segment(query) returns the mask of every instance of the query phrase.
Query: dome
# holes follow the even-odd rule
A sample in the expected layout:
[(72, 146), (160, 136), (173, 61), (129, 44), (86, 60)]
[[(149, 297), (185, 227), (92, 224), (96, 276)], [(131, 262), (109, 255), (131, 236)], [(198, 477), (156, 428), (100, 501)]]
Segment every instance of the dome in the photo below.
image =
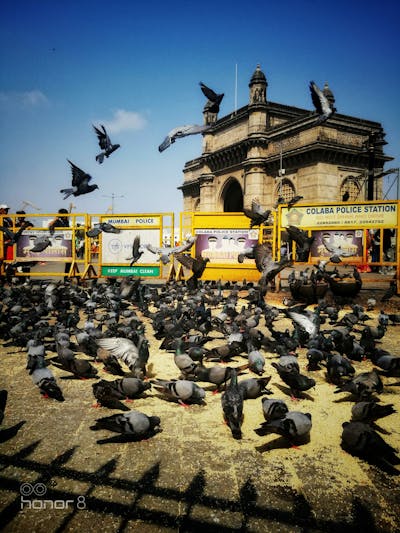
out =
[(255, 84), (266, 84), (267, 86), (267, 82), (265, 74), (261, 71), (260, 66), (261, 65), (257, 65), (257, 67), (252, 76), (250, 82), (249, 87), (250, 87)]

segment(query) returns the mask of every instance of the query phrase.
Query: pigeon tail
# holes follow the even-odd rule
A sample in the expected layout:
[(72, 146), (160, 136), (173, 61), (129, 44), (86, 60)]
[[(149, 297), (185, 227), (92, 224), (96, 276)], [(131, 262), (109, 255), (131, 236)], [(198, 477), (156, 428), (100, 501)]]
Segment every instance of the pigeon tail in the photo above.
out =
[(74, 193), (74, 189), (72, 188), (68, 189), (63, 189), (59, 191), (63, 194), (64, 194), (64, 200), (68, 198), (68, 197), (73, 195)]
[(97, 155), (96, 156), (96, 161), (100, 164), (102, 164), (104, 160), (104, 152), (102, 152)]

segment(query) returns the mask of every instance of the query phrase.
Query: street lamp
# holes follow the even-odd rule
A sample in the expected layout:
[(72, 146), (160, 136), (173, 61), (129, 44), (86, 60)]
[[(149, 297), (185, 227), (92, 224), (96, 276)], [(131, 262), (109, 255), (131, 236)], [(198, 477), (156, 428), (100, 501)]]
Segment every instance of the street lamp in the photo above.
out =
[(126, 196), (122, 195), (115, 195), (115, 193), (110, 194), (112, 195), (101, 195), (104, 197), (111, 198), (112, 201), (111, 206), (111, 213), (114, 214), (114, 200), (117, 198), (123, 198)]
[(374, 185), (375, 177), (374, 173), (375, 167), (375, 159), (376, 149), (383, 146), (388, 143), (384, 140), (384, 135), (382, 131), (371, 131), (365, 144), (365, 147), (368, 153), (368, 166), (367, 189), (367, 200), (374, 200)]

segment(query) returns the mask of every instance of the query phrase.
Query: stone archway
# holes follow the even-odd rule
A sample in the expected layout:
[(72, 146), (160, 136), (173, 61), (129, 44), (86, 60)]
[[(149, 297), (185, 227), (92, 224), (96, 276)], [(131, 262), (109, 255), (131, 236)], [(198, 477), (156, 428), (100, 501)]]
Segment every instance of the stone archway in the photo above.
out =
[(239, 212), (243, 211), (243, 192), (241, 187), (239, 183), (236, 179), (231, 178), (226, 184), (223, 191), (222, 195), (223, 209), (224, 212)]

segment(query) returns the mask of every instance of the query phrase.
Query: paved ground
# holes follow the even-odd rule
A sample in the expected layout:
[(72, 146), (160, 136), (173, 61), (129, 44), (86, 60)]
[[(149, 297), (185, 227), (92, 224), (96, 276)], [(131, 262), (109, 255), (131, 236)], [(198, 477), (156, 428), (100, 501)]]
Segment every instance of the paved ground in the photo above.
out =
[[(311, 413), (313, 422), (310, 442), (296, 448), (277, 435), (260, 437), (253, 431), (263, 420), (260, 399), (245, 401), (242, 441), (235, 441), (223, 421), (219, 394), (213, 394), (209, 385), (203, 384), (206, 391), (206, 405), (185, 408), (164, 399), (154, 391), (126, 406), (160, 416), (162, 432), (143, 442), (99, 445), (96, 440), (110, 435), (107, 431), (94, 432), (89, 429), (97, 417), (110, 415), (109, 409), (93, 407), (92, 380), (69, 379), (66, 371), (54, 370), (65, 397), (64, 403), (42, 398), (27, 373), (25, 353), (3, 345), (0, 349), (0, 386), (10, 392), (3, 428), (25, 421), (16, 436), (0, 445), (0, 522), (6, 532), (92, 531), (100, 528), (104, 533), (118, 531), (153, 532), (213, 531), (296, 532), (305, 531), (394, 532), (400, 530), (400, 494), (399, 477), (388, 474), (344, 452), (340, 446), (341, 424), (350, 419), (352, 403), (346, 394), (333, 394), (334, 388), (326, 382), (323, 368), (312, 375), (318, 383), (303, 400), (293, 403), (271, 363), (275, 356), (268, 353), (265, 375), (272, 375), (270, 386), (274, 397), (284, 398), (292, 409)], [(384, 392), (380, 395), (381, 403), (394, 403), (398, 411), (379, 422), (385, 441), (399, 448), (400, 424), (399, 378), (384, 378)], [(151, 343), (150, 376), (170, 378), (177, 377), (172, 355), (161, 350), (148, 321), (142, 317), (146, 324), (146, 335)], [(399, 326), (390, 326), (381, 346), (399, 355)], [(280, 306), (284, 293), (267, 295), (268, 302)], [(355, 363), (357, 372), (369, 370), (373, 366), (367, 361)], [(390, 310), (400, 312), (400, 297), (389, 304)], [(301, 348), (299, 357), (301, 368), (305, 367), (305, 350)], [(115, 379), (98, 366), (99, 376), (106, 379)], [(364, 304), (368, 295), (364, 293), (357, 300)], [(216, 339), (209, 344), (214, 347), (222, 342)], [(372, 314), (375, 324), (379, 306)], [(242, 358), (238, 358), (231, 365), (242, 364)], [(288, 324), (283, 321), (279, 329)]]

